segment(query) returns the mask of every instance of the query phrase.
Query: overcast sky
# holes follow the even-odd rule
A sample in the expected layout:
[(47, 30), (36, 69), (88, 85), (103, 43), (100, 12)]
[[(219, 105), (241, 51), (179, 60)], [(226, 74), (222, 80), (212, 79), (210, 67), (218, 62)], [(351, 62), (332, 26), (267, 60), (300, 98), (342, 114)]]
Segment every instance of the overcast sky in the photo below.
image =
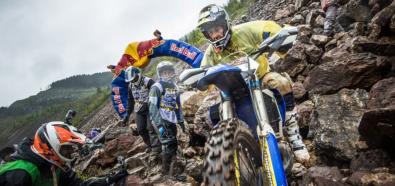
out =
[(115, 0), (111, 1), (107, 0), (0, 0), (0, 83), (1, 89), (0, 106), (8, 106), (13, 102), (37, 94), (40, 89), (44, 90), (50, 83), (76, 74), (90, 74), (105, 71), (108, 64), (116, 64), (120, 58), (124, 49), (129, 42), (146, 40), (154, 38), (152, 34), (155, 29), (159, 29), (165, 39), (178, 39), (196, 27), (199, 10), (210, 3), (225, 4), (227, 0), (216, 1), (212, 0), (196, 0), (192, 1), (182, 0)]

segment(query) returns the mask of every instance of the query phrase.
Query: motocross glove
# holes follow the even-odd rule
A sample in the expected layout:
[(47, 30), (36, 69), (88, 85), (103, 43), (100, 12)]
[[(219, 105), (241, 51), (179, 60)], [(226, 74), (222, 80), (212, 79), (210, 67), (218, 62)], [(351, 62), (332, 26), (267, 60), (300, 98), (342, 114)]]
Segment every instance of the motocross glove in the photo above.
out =
[(163, 136), (165, 131), (164, 127), (159, 127), (159, 132), (161, 138)]

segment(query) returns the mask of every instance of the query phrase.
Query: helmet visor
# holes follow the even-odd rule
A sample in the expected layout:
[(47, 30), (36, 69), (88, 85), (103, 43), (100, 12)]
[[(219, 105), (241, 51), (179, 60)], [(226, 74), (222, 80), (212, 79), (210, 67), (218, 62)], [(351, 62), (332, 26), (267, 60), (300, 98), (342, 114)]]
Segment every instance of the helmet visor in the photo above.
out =
[(65, 143), (67, 144), (62, 144), (59, 149), (59, 154), (64, 157), (71, 160), (75, 159), (77, 157), (80, 147), (81, 149), (81, 144), (75, 143)]
[(125, 74), (125, 82), (130, 82), (134, 80), (135, 80), (139, 73), (139, 70), (138, 69), (133, 67), (130, 67), (126, 69)]
[(174, 68), (170, 67), (165, 67), (165, 68), (160, 70), (159, 75), (159, 77), (160, 79), (169, 80), (173, 79), (175, 76), (175, 72)]
[(221, 41), (225, 39), (228, 33), (229, 29), (228, 25), (226, 21), (226, 20), (221, 19), (217, 19), (217, 20), (205, 23), (200, 26), (200, 28), (202, 32), (206, 39), (207, 39), (212, 43), (220, 42)]

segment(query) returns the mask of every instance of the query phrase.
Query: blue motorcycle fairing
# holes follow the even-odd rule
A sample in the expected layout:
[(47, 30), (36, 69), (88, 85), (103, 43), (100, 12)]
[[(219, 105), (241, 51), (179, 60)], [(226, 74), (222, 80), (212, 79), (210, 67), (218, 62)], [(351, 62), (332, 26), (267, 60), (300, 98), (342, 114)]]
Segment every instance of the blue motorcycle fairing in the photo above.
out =
[(247, 92), (248, 94), (248, 88), (245, 82), (240, 73), (241, 71), (238, 67), (234, 67), (229, 65), (224, 64), (220, 64), (213, 67), (210, 67), (205, 74), (203, 78), (200, 79), (197, 83), (197, 87), (198, 89), (203, 91), (207, 89), (209, 85), (213, 84), (217, 86), (223, 93), (233, 96), (233, 94), (237, 94), (241, 91), (242, 92)]
[(244, 79), (241, 74), (241, 70), (237, 67), (230, 66), (225, 64), (219, 64), (219, 65), (212, 67), (208, 70), (203, 78), (199, 80), (198, 84), (202, 87), (206, 87), (211, 84), (216, 85), (221, 91), (221, 96), (225, 99), (231, 98), (235, 105), (236, 113), (237, 117), (246, 123), (250, 128), (255, 137), (257, 137), (256, 129), (257, 121), (254, 110), (248, 87)]
[(244, 97), (243, 97), (234, 101), (237, 116), (248, 125), (252, 132), (252, 133), (257, 140), (258, 138), (256, 129), (257, 127), (257, 121), (253, 107), (252, 101), (250, 96), (246, 96)]

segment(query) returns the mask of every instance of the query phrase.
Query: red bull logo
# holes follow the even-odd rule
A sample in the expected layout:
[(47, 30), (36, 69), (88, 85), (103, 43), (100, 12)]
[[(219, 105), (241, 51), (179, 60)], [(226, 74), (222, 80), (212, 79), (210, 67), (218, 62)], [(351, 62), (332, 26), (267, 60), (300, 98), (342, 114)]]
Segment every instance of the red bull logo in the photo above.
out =
[(126, 111), (126, 110), (123, 104), (122, 103), (120, 93), (119, 87), (113, 87), (112, 90), (114, 92), (114, 96), (113, 96), (115, 104), (117, 104), (119, 109), (119, 113), (122, 113)]
[(138, 44), (137, 51), (140, 58), (143, 57), (147, 56), (152, 55), (153, 51), (153, 48), (158, 46), (164, 43), (166, 41), (162, 40), (153, 39), (148, 41), (143, 41)]
[(136, 61), (136, 59), (135, 59), (131, 56), (127, 54), (124, 54), (121, 59), (118, 63), (114, 70), (115, 70), (115, 75), (118, 76), (122, 70), (127, 68), (128, 67), (133, 65)]
[(181, 54), (192, 60), (194, 60), (194, 59), (197, 54), (196, 52), (190, 52), (187, 48), (183, 47), (179, 47), (174, 43), (172, 43), (170, 47), (170, 50)]

